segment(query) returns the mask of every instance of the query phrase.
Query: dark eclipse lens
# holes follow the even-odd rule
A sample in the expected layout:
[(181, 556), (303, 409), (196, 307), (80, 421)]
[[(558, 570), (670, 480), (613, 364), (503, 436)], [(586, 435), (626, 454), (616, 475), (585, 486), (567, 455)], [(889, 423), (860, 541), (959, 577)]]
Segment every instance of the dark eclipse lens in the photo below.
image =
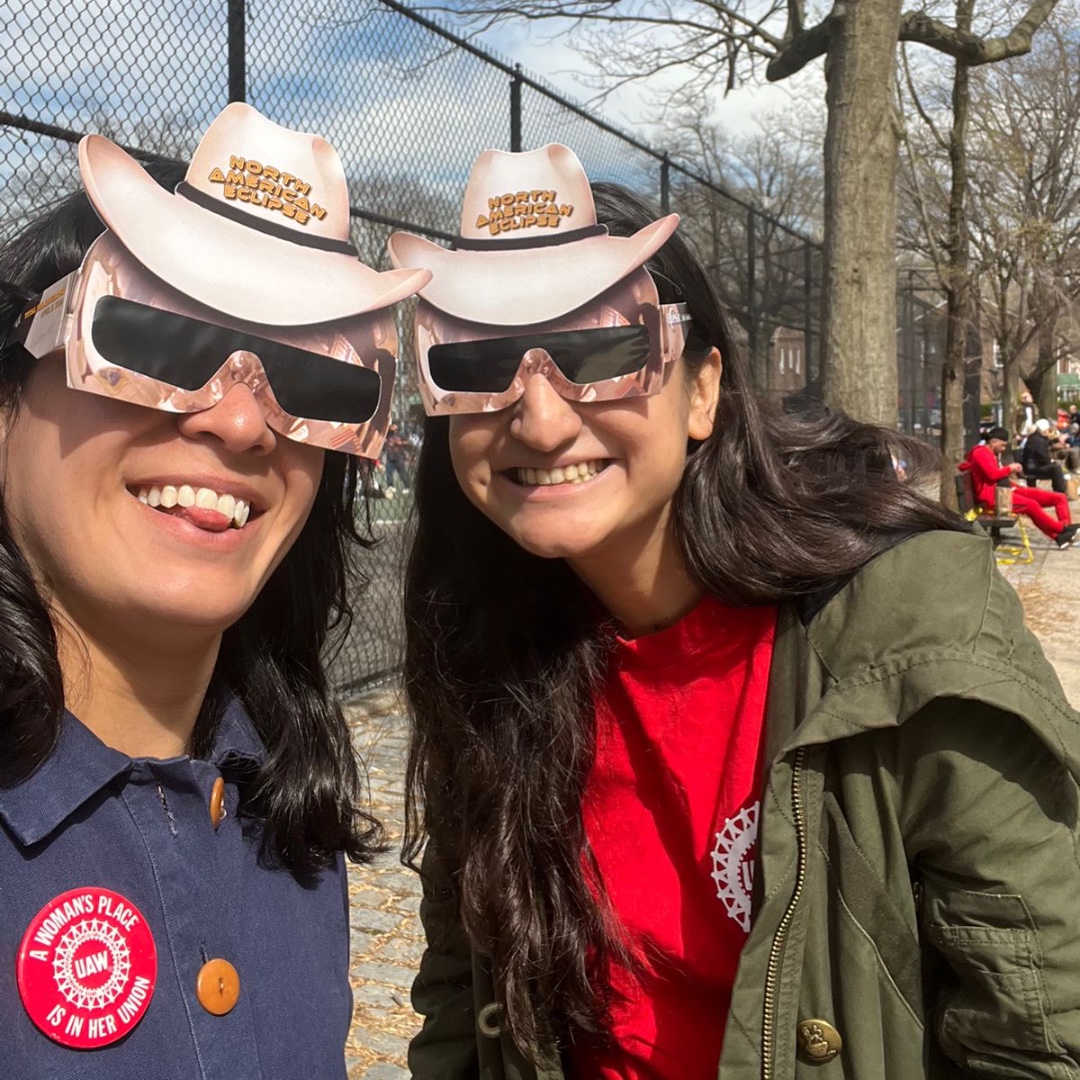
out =
[(375, 371), (323, 355), (115, 297), (103, 297), (95, 305), (91, 335), (95, 349), (112, 364), (187, 391), (199, 390), (218, 372), (228, 356), (240, 350), (258, 355), (277, 401), (285, 412), (300, 419), (358, 423), (369, 421), (378, 408), (382, 381)]
[(463, 393), (501, 393), (509, 388), (526, 352), (535, 348), (546, 350), (560, 371), (570, 382), (580, 385), (599, 382), (640, 371), (647, 364), (650, 354), (649, 332), (644, 325), (608, 327), (433, 345), (428, 350), (428, 365), (432, 380), (441, 390)]

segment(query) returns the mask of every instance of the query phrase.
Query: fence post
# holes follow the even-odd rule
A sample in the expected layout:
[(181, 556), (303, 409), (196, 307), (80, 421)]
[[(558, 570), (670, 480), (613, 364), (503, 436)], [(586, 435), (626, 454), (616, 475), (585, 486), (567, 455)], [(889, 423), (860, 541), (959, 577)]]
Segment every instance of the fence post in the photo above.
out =
[(228, 98), (230, 102), (246, 102), (246, 0), (227, 0), (227, 29)]
[(751, 208), (747, 213), (747, 286), (748, 342), (751, 360), (756, 375), (761, 376), (757, 371), (757, 336), (756, 291), (756, 214)]
[(522, 83), (521, 66), (518, 62), (515, 66), (515, 72), (510, 83), (510, 146), (511, 152), (518, 153), (522, 151)]
[(669, 154), (665, 150), (661, 164), (660, 185), (660, 195), (661, 213), (665, 215), (670, 214), (670, 165)]
[(810, 277), (814, 270), (814, 263), (810, 256), (810, 244), (803, 244), (803, 369), (805, 373), (803, 383), (807, 397), (819, 398), (821, 393), (813, 365), (818, 361), (812, 341), (814, 334), (814, 322), (811, 310), (814, 300), (814, 284)]

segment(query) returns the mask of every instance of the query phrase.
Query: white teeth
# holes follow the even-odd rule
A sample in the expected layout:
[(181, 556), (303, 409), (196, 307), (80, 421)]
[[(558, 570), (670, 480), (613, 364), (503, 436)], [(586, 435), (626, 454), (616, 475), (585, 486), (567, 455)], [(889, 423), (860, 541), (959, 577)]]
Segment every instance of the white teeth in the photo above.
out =
[(237, 528), (242, 528), (250, 517), (250, 504), (244, 500), (227, 493), (219, 495), (216, 491), (205, 487), (196, 489), (189, 485), (164, 485), (140, 489), (135, 493), (140, 502), (151, 507), (170, 509), (176, 506), (185, 507), (195, 506), (201, 509), (214, 510), (231, 520)]
[(522, 467), (517, 470), (518, 481), (525, 485), (544, 486), (567, 483), (576, 484), (587, 482), (603, 470), (605, 463), (601, 460), (577, 463), (555, 468), (549, 471), (543, 469)]

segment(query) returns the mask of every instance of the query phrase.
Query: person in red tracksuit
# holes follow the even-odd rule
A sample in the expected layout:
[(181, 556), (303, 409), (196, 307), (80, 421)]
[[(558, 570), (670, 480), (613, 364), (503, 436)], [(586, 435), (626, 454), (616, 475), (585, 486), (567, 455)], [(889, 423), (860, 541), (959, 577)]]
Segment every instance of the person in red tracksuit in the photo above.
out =
[[(1070, 546), (1080, 527), (1072, 524), (1066, 495), (1037, 488), (1026, 488), (1012, 483), (1013, 508), (1016, 512), (1027, 515), (1038, 528), (1061, 548)], [(971, 472), (976, 503), (992, 512), (995, 508), (995, 488), (1000, 481), (1022, 471), (1021, 464), (1000, 465), (998, 456), (1008, 445), (1008, 434), (1004, 428), (996, 427), (990, 431), (986, 441), (972, 448), (960, 468)], [(1053, 517), (1043, 508), (1052, 508), (1057, 516)]]

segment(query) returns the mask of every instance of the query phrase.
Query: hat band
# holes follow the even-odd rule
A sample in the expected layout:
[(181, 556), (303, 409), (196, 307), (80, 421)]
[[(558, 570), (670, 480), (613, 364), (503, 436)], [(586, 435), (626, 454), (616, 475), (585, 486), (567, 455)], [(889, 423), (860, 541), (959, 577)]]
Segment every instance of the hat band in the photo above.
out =
[(300, 233), (291, 228), (258, 218), (238, 208), (223, 202), (182, 180), (176, 187), (175, 193), (203, 208), (237, 223), (254, 229), (270, 236), (315, 249), (358, 257), (358, 251), (351, 243), (313, 234)]
[(542, 237), (516, 238), (507, 240), (491, 239), (470, 239), (459, 237), (454, 244), (454, 250), (498, 251), (503, 250), (519, 250), (562, 245), (598, 235), (606, 235), (608, 231), (607, 226), (598, 224), (564, 232), (558, 232)]

